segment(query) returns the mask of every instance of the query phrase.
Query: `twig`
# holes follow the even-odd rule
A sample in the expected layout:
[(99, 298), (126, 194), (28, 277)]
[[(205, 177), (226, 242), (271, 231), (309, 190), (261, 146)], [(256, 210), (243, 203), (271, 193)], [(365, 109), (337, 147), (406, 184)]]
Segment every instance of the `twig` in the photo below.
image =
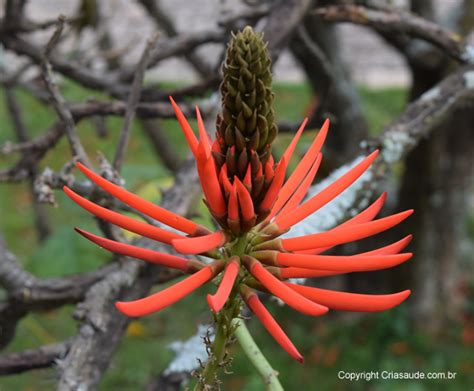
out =
[(235, 328), (236, 326), (235, 335), (240, 345), (250, 361), (258, 371), (265, 385), (265, 389), (268, 391), (284, 391), (278, 379), (278, 374), (271, 366), (255, 342), (243, 320), (239, 318), (234, 318), (232, 323)]
[[(208, 30), (197, 33), (190, 34), (184, 33), (165, 39), (158, 40), (156, 50), (153, 51), (148, 64), (148, 67), (156, 66), (158, 63), (170, 57), (181, 56), (191, 51), (199, 46), (210, 43), (219, 43), (224, 42), (225, 38), (224, 32), (219, 30)], [(136, 69), (125, 68), (120, 74), (120, 80), (125, 81), (132, 80), (135, 70)], [(211, 72), (207, 72), (202, 75), (208, 77)]]
[(114, 169), (118, 172), (120, 171), (122, 165), (131, 131), (131, 126), (135, 115), (139, 100), (145, 73), (150, 57), (152, 51), (155, 47), (158, 36), (156, 33), (147, 43), (137, 67), (127, 103), (123, 126), (119, 138), (119, 140), (113, 164)]
[(2, 236), (0, 236), (0, 286), (4, 287), (6, 290), (11, 291), (17, 290), (23, 287), (27, 287), (32, 285), (34, 281), (34, 276), (24, 270), (17, 260), (13, 253), (9, 251)]
[[(169, 37), (180, 37), (173, 21), (162, 8), (159, 0), (140, 0), (140, 2), (154, 20), (159, 28), (163, 29)], [(206, 77), (213, 72), (212, 68), (204, 58), (196, 52), (193, 51), (193, 47), (188, 47), (187, 51), (184, 45), (184, 49), (181, 53), (201, 77)], [(167, 52), (161, 48), (155, 53), (159, 55), (160, 52)], [(201, 34), (193, 34), (195, 39), (203, 35)], [(157, 64), (157, 58), (154, 57), (153, 64)], [(175, 44), (171, 45), (179, 48), (179, 39), (178, 41), (178, 45)]]
[[(98, 74), (86, 67), (83, 67), (65, 60), (57, 56), (51, 55), (48, 60), (54, 70), (76, 81), (85, 87), (106, 92), (120, 98), (126, 93), (127, 87), (119, 82), (116, 78), (108, 74)], [(0, 34), (0, 40), (6, 48), (20, 55), (28, 56), (34, 62), (38, 64), (42, 62), (43, 56), (43, 51), (37, 46), (15, 35), (7, 34)]]
[(52, 68), (48, 58), (53, 48), (60, 38), (64, 25), (64, 17), (60, 17), (58, 20), (58, 24), (56, 29), (51, 38), (46, 46), (41, 64), (42, 74), (48, 90), (51, 95), (53, 105), (65, 128), (65, 132), (69, 142), (73, 156), (77, 158), (89, 166), (90, 162), (76, 132), (74, 119), (71, 113), (67, 107), (64, 99), (60, 93), (56, 83), (53, 81)]
[[(38, 201), (34, 189), (34, 184), (38, 169), (36, 165), (32, 164), (29, 168), (29, 187), (32, 199), (32, 204), (36, 229), (37, 231), (38, 239), (41, 241), (45, 240), (49, 235), (51, 230), (49, 224), (47, 215), (42, 205)], [(27, 142), (29, 138), (27, 130), (23, 120), (21, 109), (14, 92), (9, 85), (5, 85), (5, 97), (6, 103), (13, 125), (17, 138), (19, 142)]]
[(9, 375), (16, 374), (35, 369), (46, 368), (54, 365), (56, 361), (65, 355), (68, 350), (71, 341), (66, 341), (64, 342), (41, 346), (38, 348), (25, 351), (18, 353), (10, 353), (0, 356), (0, 375)]

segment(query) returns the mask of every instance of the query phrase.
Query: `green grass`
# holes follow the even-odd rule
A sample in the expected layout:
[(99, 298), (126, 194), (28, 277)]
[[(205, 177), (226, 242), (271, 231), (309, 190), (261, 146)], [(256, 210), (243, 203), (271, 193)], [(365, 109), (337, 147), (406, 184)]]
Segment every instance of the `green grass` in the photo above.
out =
[[(454, 325), (450, 334), (442, 340), (432, 341), (422, 333), (410, 329), (404, 307), (381, 314), (370, 314), (357, 320), (343, 321), (339, 318), (331, 316), (313, 319), (298, 314), (272, 303), (270, 307), (301, 351), (305, 354), (307, 363), (303, 366), (292, 361), (253, 319), (249, 327), (263, 351), (280, 374), (281, 381), (287, 390), (377, 390), (471, 389), (474, 382), (467, 377), (472, 369), (472, 352), (460, 342), (460, 328)], [(8, 244), (28, 270), (42, 277), (65, 275), (71, 273), (92, 270), (107, 261), (108, 255), (73, 233), (72, 226), (80, 226), (94, 231), (94, 223), (90, 216), (67, 200), (60, 192), (56, 192), (58, 208), (46, 207), (54, 229), (53, 235), (41, 246), (37, 246), (32, 223), (31, 201), (26, 184), (10, 185), (0, 184), (0, 230), (6, 237)], [(160, 373), (172, 357), (166, 345), (177, 339), (185, 339), (194, 334), (198, 323), (211, 321), (204, 296), (209, 288), (204, 287), (197, 293), (160, 313), (134, 321), (101, 384), (101, 390), (127, 390), (142, 389), (152, 375)], [(140, 128), (136, 126), (133, 131), (123, 173), (129, 188), (153, 200), (159, 199), (159, 188), (170, 184), (169, 173), (156, 160)], [(14, 342), (5, 350), (9, 352), (20, 351), (67, 338), (75, 333), (76, 323), (71, 316), (73, 307), (36, 314), (31, 314), (21, 321)], [(398, 89), (370, 90), (361, 87), (360, 91), (372, 134), (376, 133), (402, 110), (405, 100), (405, 91)], [(384, 381), (351, 383), (337, 379), (338, 370), (361, 372), (378, 369), (404, 371), (457, 371), (459, 376), (456, 382), (439, 381), (411, 382)], [(310, 102), (310, 90), (305, 85), (276, 85), (276, 104), (278, 116), (288, 121), (299, 121), (304, 115)], [(122, 121), (117, 118), (108, 118), (107, 125), (109, 136), (105, 139), (98, 138), (90, 121), (84, 121), (77, 127), (88, 154), (96, 160), (98, 150), (111, 160)], [(41, 390), (54, 388), (56, 377), (54, 368), (15, 376), (0, 378), (0, 390)], [(260, 379), (239, 349), (235, 348), (234, 374), (225, 378), (224, 390), (259, 390), (263, 388)], [(24, 94), (18, 94), (19, 99), (25, 113), (26, 124), (32, 136), (37, 136), (53, 123), (55, 117), (51, 110), (44, 107)], [(69, 157), (68, 145), (63, 139), (44, 161), (43, 166), (59, 169)], [(179, 155), (183, 157), (186, 147), (175, 120), (164, 121), (164, 127)], [(0, 143), (13, 138), (12, 127), (2, 103), (0, 106), (0, 120), (2, 124)], [(68, 99), (78, 101), (94, 95), (72, 84), (62, 87)], [(6, 158), (0, 157), (0, 168), (9, 167), (17, 158), (16, 154)], [(288, 136), (281, 136), (276, 147), (281, 152), (288, 141)]]

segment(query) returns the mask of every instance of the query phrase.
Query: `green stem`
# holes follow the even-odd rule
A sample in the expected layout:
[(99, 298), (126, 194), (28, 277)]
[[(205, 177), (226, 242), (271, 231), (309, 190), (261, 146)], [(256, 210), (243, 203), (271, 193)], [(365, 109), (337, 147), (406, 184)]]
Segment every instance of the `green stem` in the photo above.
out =
[(239, 318), (234, 318), (232, 321), (232, 325), (236, 328), (235, 335), (239, 343), (249, 359), (255, 367), (261, 376), (264, 382), (267, 391), (282, 391), (283, 389), (278, 379), (278, 372), (273, 369), (253, 339), (245, 323)]
[(225, 333), (223, 323), (217, 323), (217, 328), (211, 350), (212, 352), (202, 372), (199, 380), (194, 389), (195, 391), (199, 391), (207, 389), (206, 385), (207, 386), (214, 384), (217, 380), (217, 374), (222, 362), (225, 355), (225, 351), (227, 340)]
[(232, 323), (232, 319), (240, 313), (240, 301), (236, 296), (235, 292), (233, 292), (225, 306), (216, 316), (216, 329), (213, 343), (210, 349), (210, 354), (207, 362), (199, 377), (198, 381), (193, 391), (200, 391), (214, 389), (212, 387), (218, 383), (218, 374), (220, 370), (224, 368), (229, 363), (226, 363), (226, 351), (231, 341), (235, 331), (235, 328)]

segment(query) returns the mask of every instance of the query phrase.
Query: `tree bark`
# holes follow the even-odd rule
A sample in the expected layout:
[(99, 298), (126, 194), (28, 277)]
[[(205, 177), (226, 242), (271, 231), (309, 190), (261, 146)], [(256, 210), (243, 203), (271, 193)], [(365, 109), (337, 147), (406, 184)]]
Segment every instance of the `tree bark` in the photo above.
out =
[[(422, 141), (407, 157), (405, 171), (400, 189), (398, 208), (414, 208), (416, 212), (408, 222), (414, 237), (412, 248), (415, 255), (410, 265), (403, 265), (400, 269), (395, 285), (409, 285), (415, 293), (411, 302), (411, 316), (415, 324), (433, 334), (438, 334), (445, 330), (449, 321), (458, 317), (463, 299), (458, 292), (462, 282), (460, 270), (460, 264), (462, 256), (462, 243), (466, 238), (466, 216), (465, 212), (468, 208), (468, 195), (473, 186), (474, 164), (474, 145), (472, 99), (469, 99), (435, 130), (430, 138)], [(431, 57), (433, 61), (410, 63), (414, 81), (410, 93), (411, 99), (415, 99), (439, 81), (447, 72), (450, 66), (447, 56), (435, 48), (427, 48), (422, 55)], [(433, 16), (430, 7), (419, 7), (418, 12), (428, 14), (424, 16), (429, 18)]]
[(433, 133), (429, 140), (424, 140), (409, 156), (406, 163), (406, 171), (400, 193), (399, 208), (414, 208), (416, 212), (407, 223), (414, 234), (412, 249), (415, 255), (413, 262), (400, 268), (398, 283), (402, 282), (404, 286), (409, 285), (414, 293), (411, 306), (413, 319), (417, 325), (435, 334), (443, 330), (446, 322), (457, 317), (461, 306), (462, 297), (457, 293), (461, 285), (460, 263), (462, 255), (462, 243), (466, 238), (466, 211), (468, 207), (468, 196), (473, 185), (474, 165), (474, 136), (472, 129), (474, 114), (471, 108), (460, 108), (451, 119)]

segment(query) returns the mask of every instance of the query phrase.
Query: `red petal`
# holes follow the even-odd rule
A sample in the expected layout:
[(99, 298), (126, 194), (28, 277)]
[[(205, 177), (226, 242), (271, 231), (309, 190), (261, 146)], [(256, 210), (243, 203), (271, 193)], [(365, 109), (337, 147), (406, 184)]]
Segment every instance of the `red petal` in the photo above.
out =
[(246, 188), (238, 178), (236, 175), (234, 178), (234, 184), (236, 184), (237, 193), (241, 212), (242, 212), (242, 216), (245, 221), (249, 221), (255, 217), (254, 207), (252, 198), (250, 194)]
[(319, 153), (310, 171), (306, 177), (295, 192), (290, 198), (283, 208), (281, 209), (280, 213), (283, 214), (288, 213), (298, 207), (300, 203), (303, 199), (306, 194), (308, 189), (312, 183), (320, 165), (322, 159), (322, 155), (323, 154)]
[(185, 254), (198, 254), (206, 252), (216, 248), (220, 246), (226, 242), (226, 236), (222, 231), (218, 231), (212, 234), (197, 237), (189, 238), (181, 238), (172, 240), (172, 244), (175, 249), (179, 252)]
[(183, 298), (195, 290), (214, 277), (215, 272), (211, 266), (207, 266), (189, 277), (159, 292), (145, 298), (128, 302), (116, 302), (116, 308), (124, 314), (131, 317), (135, 317), (147, 315), (161, 310)]
[(332, 309), (337, 310), (364, 312), (377, 312), (390, 309), (405, 301), (411, 292), (407, 290), (393, 294), (379, 295), (358, 294), (345, 292), (339, 292), (287, 283), (284, 284), (313, 301), (326, 306)]
[(198, 145), (198, 141), (193, 131), (186, 118), (180, 109), (171, 96), (169, 98), (171, 102), (177, 118), (180, 125), (187, 140), (189, 146), (194, 156), (196, 156), (197, 152)]
[(268, 332), (283, 349), (293, 358), (302, 364), (304, 361), (303, 357), (270, 313), (264, 306), (259, 299), (257, 295), (253, 292), (248, 298), (244, 298), (248, 306), (256, 316)]
[(223, 186), (226, 193), (227, 194), (229, 194), (230, 193), (232, 189), (232, 185), (228, 177), (227, 169), (227, 165), (228, 164), (224, 163), (221, 168), (220, 175), (220, 181)]
[(361, 255), (343, 256), (294, 254), (290, 253), (278, 253), (277, 258), (278, 264), (282, 266), (295, 267), (324, 270), (352, 272), (361, 271), (368, 271), (385, 269), (396, 266), (408, 260), (412, 257), (412, 253), (406, 253), (391, 255)]
[[(383, 206), (385, 202), (387, 193), (385, 191), (376, 201), (364, 210), (345, 222), (331, 229), (331, 231), (344, 227), (353, 226), (362, 223), (368, 222), (373, 220), (380, 211)], [(308, 250), (302, 250), (301, 253), (312, 254), (319, 254), (324, 252), (332, 248), (334, 246), (329, 246), (327, 247), (319, 247), (314, 249)]]
[(274, 160), (273, 155), (270, 154), (269, 158), (268, 159), (268, 163), (273, 167), (275, 164)]
[(405, 248), (411, 241), (413, 237), (413, 235), (409, 234), (411, 235), (408, 235), (402, 239), (394, 243), (374, 250), (358, 254), (361, 255), (371, 255), (369, 256), (378, 255), (384, 255), (397, 254)]
[(310, 215), (336, 197), (352, 184), (365, 172), (375, 159), (380, 151), (376, 150), (348, 172), (339, 178), (330, 185), (321, 191), (295, 210), (290, 211), (285, 214), (279, 214), (275, 219), (274, 223), (281, 229), (287, 229)]
[(294, 267), (285, 267), (281, 268), (279, 272), (282, 279), (293, 278), (312, 278), (332, 276), (336, 275), (345, 274), (347, 271), (333, 271), (313, 269)]
[(221, 282), (216, 293), (213, 295), (207, 295), (207, 300), (210, 307), (215, 313), (219, 312), (225, 304), (232, 290), (234, 283), (239, 271), (239, 263), (238, 258), (230, 261), (227, 265)]
[(217, 154), (221, 154), (222, 153), (220, 144), (218, 139), (217, 139), (212, 143), (211, 150), (211, 151), (217, 153)]
[(289, 162), (291, 158), (295, 148), (304, 129), (308, 121), (308, 118), (305, 118), (301, 124), (294, 137), (288, 146), (284, 153), (282, 157), (284, 157), (287, 162)]
[(203, 175), (200, 176), (202, 188), (209, 206), (212, 212), (219, 216), (225, 215), (227, 208), (217, 176), (213, 158), (209, 157), (206, 163), (204, 168)]
[(198, 106), (196, 106), (196, 113), (199, 132), (200, 138), (199, 143), (203, 146), (205, 153), (207, 159), (210, 155), (211, 151), (211, 147), (209, 141), (209, 137), (204, 125), (204, 123)]
[(414, 210), (408, 210), (403, 212), (369, 222), (352, 226), (337, 229), (326, 232), (281, 240), (281, 245), (286, 251), (305, 250), (318, 247), (333, 246), (365, 238), (379, 233), (389, 229), (398, 224), (412, 214)]
[(273, 164), (269, 162), (271, 161), (269, 159), (265, 164), (265, 180), (270, 181), (274, 176)]
[[(279, 298), (289, 306), (302, 313), (313, 316), (317, 316), (325, 314), (328, 310), (326, 307), (318, 305), (315, 306), (314, 303), (305, 298), (288, 287), (281, 281), (269, 272), (257, 261), (253, 259), (253, 261), (248, 262), (247, 266), (251, 274), (271, 293)], [(248, 260), (251, 257), (244, 257)]]
[(251, 166), (249, 163), (248, 165), (245, 177), (244, 178), (243, 183), (245, 186), (249, 191), (251, 190), (252, 182), (251, 170)]
[(263, 211), (271, 210), (278, 196), (285, 178), (286, 169), (288, 161), (283, 157), (278, 164), (272, 182), (265, 195), (260, 205), (260, 209)]
[(101, 247), (112, 252), (123, 255), (147, 261), (148, 262), (184, 271), (187, 271), (189, 260), (169, 254), (154, 251), (119, 242), (107, 239), (93, 234), (87, 231), (77, 228), (74, 229), (83, 236)]
[(160, 222), (183, 232), (185, 232), (191, 235), (195, 234), (198, 229), (198, 225), (192, 221), (169, 211), (130, 192), (121, 187), (110, 182), (92, 171), (79, 162), (75, 165), (93, 182), (113, 196), (135, 209)]
[(301, 183), (311, 168), (320, 151), (328, 132), (329, 126), (329, 120), (326, 120), (320, 130), (310, 147), (296, 168), (285, 183), (281, 189), (278, 199), (272, 209), (271, 215), (275, 216), (294, 192), (299, 184)]
[[(285, 267), (280, 269), (280, 275), (282, 279), (289, 278), (309, 278), (330, 276), (335, 275), (344, 274), (351, 271), (332, 271), (313, 269), (293, 267)], [(370, 251), (358, 254), (359, 255), (369, 256), (380, 255), (392, 255), (397, 254), (405, 248), (410, 242), (412, 238), (412, 235), (409, 235), (397, 242), (390, 245), (386, 246)]]
[(236, 186), (236, 182), (234, 182), (234, 184), (231, 188), (228, 204), (228, 217), (230, 220), (237, 221), (239, 218), (239, 207), (238, 203)]
[(182, 236), (151, 225), (146, 223), (141, 222), (102, 207), (80, 196), (67, 187), (65, 186), (63, 189), (67, 196), (87, 211), (101, 219), (121, 227), (127, 230), (152, 239), (165, 243), (170, 244), (173, 239), (182, 238)]

